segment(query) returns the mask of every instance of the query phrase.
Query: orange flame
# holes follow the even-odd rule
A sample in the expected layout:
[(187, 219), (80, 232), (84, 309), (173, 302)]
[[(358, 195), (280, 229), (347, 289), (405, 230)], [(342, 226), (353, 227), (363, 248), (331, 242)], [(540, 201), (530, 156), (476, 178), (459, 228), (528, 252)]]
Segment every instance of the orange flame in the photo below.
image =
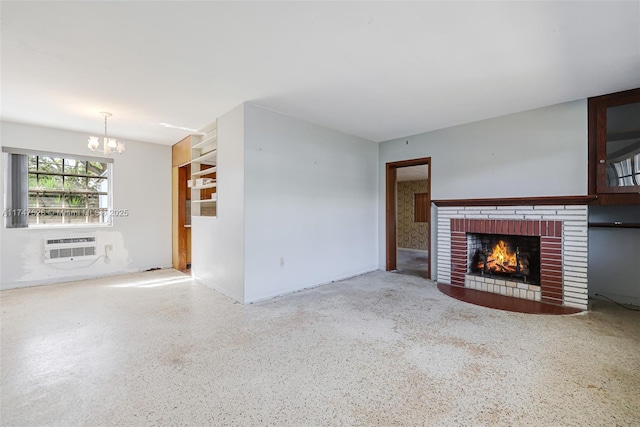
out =
[[(517, 270), (516, 266), (519, 261), (520, 267), (520, 271), (526, 269), (521, 260), (518, 260), (515, 252), (510, 252), (507, 247), (506, 243), (501, 239), (493, 248), (492, 252), (487, 255), (487, 270), (492, 272), (515, 273)], [(478, 264), (478, 268), (482, 270), (484, 266), (482, 260)]]

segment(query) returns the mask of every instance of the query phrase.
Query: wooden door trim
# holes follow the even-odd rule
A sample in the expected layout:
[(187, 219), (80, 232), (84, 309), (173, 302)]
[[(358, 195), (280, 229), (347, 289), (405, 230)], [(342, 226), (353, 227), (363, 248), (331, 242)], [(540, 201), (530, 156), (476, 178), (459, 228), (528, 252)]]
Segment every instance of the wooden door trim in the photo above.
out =
[[(431, 157), (420, 158), (386, 163), (386, 187), (385, 191), (386, 197), (386, 220), (386, 270), (391, 271), (397, 269), (397, 237), (396, 233), (397, 221), (396, 199), (397, 185), (397, 169), (401, 167), (427, 165), (428, 167), (428, 173), (427, 192), (431, 195)], [(429, 261), (427, 267), (427, 278), (431, 280), (431, 262), (432, 258), (431, 241), (431, 216), (429, 215), (427, 239), (428, 241)]]
[(386, 271), (392, 271), (397, 269), (397, 253), (396, 218), (396, 193), (397, 167), (392, 166), (389, 162), (386, 166), (386, 254)]

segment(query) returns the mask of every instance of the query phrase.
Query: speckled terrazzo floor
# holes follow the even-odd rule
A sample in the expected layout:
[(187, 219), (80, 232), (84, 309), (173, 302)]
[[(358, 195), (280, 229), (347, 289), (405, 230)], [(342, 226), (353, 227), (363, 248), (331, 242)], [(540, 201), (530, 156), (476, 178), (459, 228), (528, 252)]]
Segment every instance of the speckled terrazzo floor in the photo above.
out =
[(77, 425), (338, 426), (343, 425), (428, 426), (607, 426), (640, 424), (640, 313), (627, 311), (609, 303), (596, 300), (592, 313), (567, 316), (549, 316), (512, 313), (467, 304), (440, 294), (433, 283), (417, 277), (377, 272), (244, 307), (174, 271), (166, 270), (103, 279), (1, 292), (1, 425)]

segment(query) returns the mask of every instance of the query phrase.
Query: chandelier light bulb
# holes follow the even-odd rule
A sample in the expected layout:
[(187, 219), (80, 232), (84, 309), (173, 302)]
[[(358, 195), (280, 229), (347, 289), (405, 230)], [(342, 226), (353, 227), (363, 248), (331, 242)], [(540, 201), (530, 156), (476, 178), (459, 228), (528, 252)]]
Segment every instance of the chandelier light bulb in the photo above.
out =
[(88, 140), (88, 147), (91, 151), (95, 151), (98, 147), (99, 145), (99, 141), (98, 137), (92, 136), (90, 136)]

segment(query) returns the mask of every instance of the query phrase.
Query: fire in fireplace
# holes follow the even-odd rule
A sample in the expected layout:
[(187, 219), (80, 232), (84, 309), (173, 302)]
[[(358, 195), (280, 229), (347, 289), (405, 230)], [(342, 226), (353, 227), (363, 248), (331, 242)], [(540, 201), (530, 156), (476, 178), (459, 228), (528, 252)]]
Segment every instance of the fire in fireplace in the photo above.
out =
[(523, 236), (473, 233), (467, 233), (467, 246), (470, 257), (469, 264), (469, 271), (474, 274), (492, 277), (502, 277), (526, 283), (540, 285), (540, 238), (536, 236)]

